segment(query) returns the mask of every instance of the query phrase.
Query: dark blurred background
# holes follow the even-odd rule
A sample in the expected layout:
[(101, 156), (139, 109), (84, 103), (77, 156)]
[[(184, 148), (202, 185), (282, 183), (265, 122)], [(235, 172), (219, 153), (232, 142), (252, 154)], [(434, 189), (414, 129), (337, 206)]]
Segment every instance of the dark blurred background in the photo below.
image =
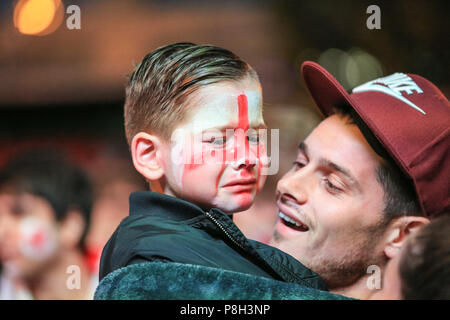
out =
[[(266, 122), (270, 128), (280, 128), (280, 170), (278, 175), (269, 177), (266, 187), (249, 214), (235, 215), (238, 224), (249, 237), (266, 242), (276, 217), (273, 201), (276, 182), (282, 174), (288, 170), (295, 155), (298, 142), (305, 137), (321, 119), (304, 89), (298, 70), (303, 60), (314, 60), (323, 65), (348, 89), (369, 80), (399, 71), (420, 74), (436, 83), (448, 98), (450, 89), (449, 20), (449, 1), (334, 1), (330, 0), (292, 1), (248, 0), (243, 1), (137, 0), (63, 0), (64, 8), (57, 14), (50, 14), (49, 27), (25, 24), (25, 14), (18, 9), (20, 1), (1, 0), (0, 8), (0, 166), (16, 151), (32, 146), (56, 146), (65, 150), (72, 158), (89, 171), (94, 179), (97, 198), (90, 241), (102, 246), (115, 226), (127, 213), (127, 199), (131, 191), (146, 188), (132, 167), (124, 135), (122, 113), (126, 76), (145, 54), (162, 45), (181, 41), (215, 45), (230, 49), (252, 65), (260, 76), (264, 93)], [(381, 30), (369, 30), (366, 26), (367, 6), (377, 4), (381, 10)], [(80, 7), (81, 29), (68, 30), (65, 22), (70, 16), (64, 9), (74, 4)], [(40, 33), (35, 36), (23, 33)]]

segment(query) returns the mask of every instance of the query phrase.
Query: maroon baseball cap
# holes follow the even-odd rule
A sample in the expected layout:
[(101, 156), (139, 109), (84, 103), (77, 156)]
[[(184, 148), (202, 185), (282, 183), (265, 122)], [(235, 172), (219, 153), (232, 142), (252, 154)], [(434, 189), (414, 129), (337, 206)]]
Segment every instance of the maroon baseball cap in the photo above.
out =
[(316, 104), (324, 115), (328, 116), (334, 113), (334, 108), (344, 104), (350, 105), (387, 152), (408, 177), (412, 179), (416, 192), (424, 214), (429, 217), (434, 217), (450, 210), (450, 105), (448, 100), (436, 86), (423, 77), (413, 74), (397, 73), (365, 83), (353, 89), (350, 95), (331, 74), (318, 64), (310, 61), (302, 63), (301, 70), (306, 86)]

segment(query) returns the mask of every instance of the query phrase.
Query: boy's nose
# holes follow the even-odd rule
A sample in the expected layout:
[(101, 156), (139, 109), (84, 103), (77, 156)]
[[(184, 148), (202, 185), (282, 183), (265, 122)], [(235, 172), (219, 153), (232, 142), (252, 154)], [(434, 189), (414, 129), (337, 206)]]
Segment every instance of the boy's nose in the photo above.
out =
[(254, 161), (251, 161), (247, 158), (249, 157), (241, 157), (232, 163), (234, 164), (232, 165), (235, 170), (238, 170), (246, 168), (252, 168), (256, 165), (258, 160), (257, 161), (256, 157)]
[(237, 170), (243, 167), (253, 167), (257, 164), (258, 160), (257, 154), (255, 152), (254, 148), (249, 146), (247, 135), (243, 130), (237, 129), (235, 133), (235, 140), (233, 154), (234, 152), (234, 157), (233, 168)]

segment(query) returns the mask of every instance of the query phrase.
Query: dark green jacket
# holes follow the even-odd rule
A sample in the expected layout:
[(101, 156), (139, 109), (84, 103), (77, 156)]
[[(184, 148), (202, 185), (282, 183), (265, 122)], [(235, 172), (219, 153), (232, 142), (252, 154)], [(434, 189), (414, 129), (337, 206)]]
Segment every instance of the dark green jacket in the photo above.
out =
[(130, 197), (130, 215), (123, 220), (113, 234), (103, 250), (100, 265), (100, 281), (109, 273), (120, 268), (134, 264), (151, 261), (159, 261), (172, 262), (216, 268), (298, 284), (315, 289), (326, 290), (326, 286), (320, 277), (289, 255), (277, 249), (259, 242), (247, 239), (232, 221), (231, 217), (216, 209), (212, 209), (206, 212), (192, 203), (169, 196), (147, 191), (133, 193)]
[(310, 288), (302, 285), (221, 269), (189, 264), (154, 262), (145, 262), (118, 269), (106, 276), (100, 283), (95, 293), (94, 299), (99, 300), (344, 300), (349, 298), (326, 291)]

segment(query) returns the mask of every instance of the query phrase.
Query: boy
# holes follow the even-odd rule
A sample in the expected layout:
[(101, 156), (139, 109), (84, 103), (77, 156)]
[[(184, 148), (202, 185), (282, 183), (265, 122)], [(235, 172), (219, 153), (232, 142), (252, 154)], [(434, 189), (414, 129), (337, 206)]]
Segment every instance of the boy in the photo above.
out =
[(149, 181), (152, 192), (137, 192), (130, 196), (130, 216), (123, 220), (104, 248), (100, 265), (100, 280), (112, 271), (132, 264), (151, 261), (175, 262), (221, 268), (281, 280), (291, 281), (318, 288), (324, 288), (320, 278), (287, 255), (276, 249), (247, 239), (233, 223), (230, 214), (248, 209), (264, 182), (264, 170), (268, 165), (264, 144), (259, 141), (258, 129), (264, 129), (261, 88), (256, 72), (245, 62), (228, 50), (212, 46), (204, 46), (187, 43), (176, 43), (158, 49), (146, 56), (130, 77), (126, 90), (125, 113), (125, 128), (135, 168)]

